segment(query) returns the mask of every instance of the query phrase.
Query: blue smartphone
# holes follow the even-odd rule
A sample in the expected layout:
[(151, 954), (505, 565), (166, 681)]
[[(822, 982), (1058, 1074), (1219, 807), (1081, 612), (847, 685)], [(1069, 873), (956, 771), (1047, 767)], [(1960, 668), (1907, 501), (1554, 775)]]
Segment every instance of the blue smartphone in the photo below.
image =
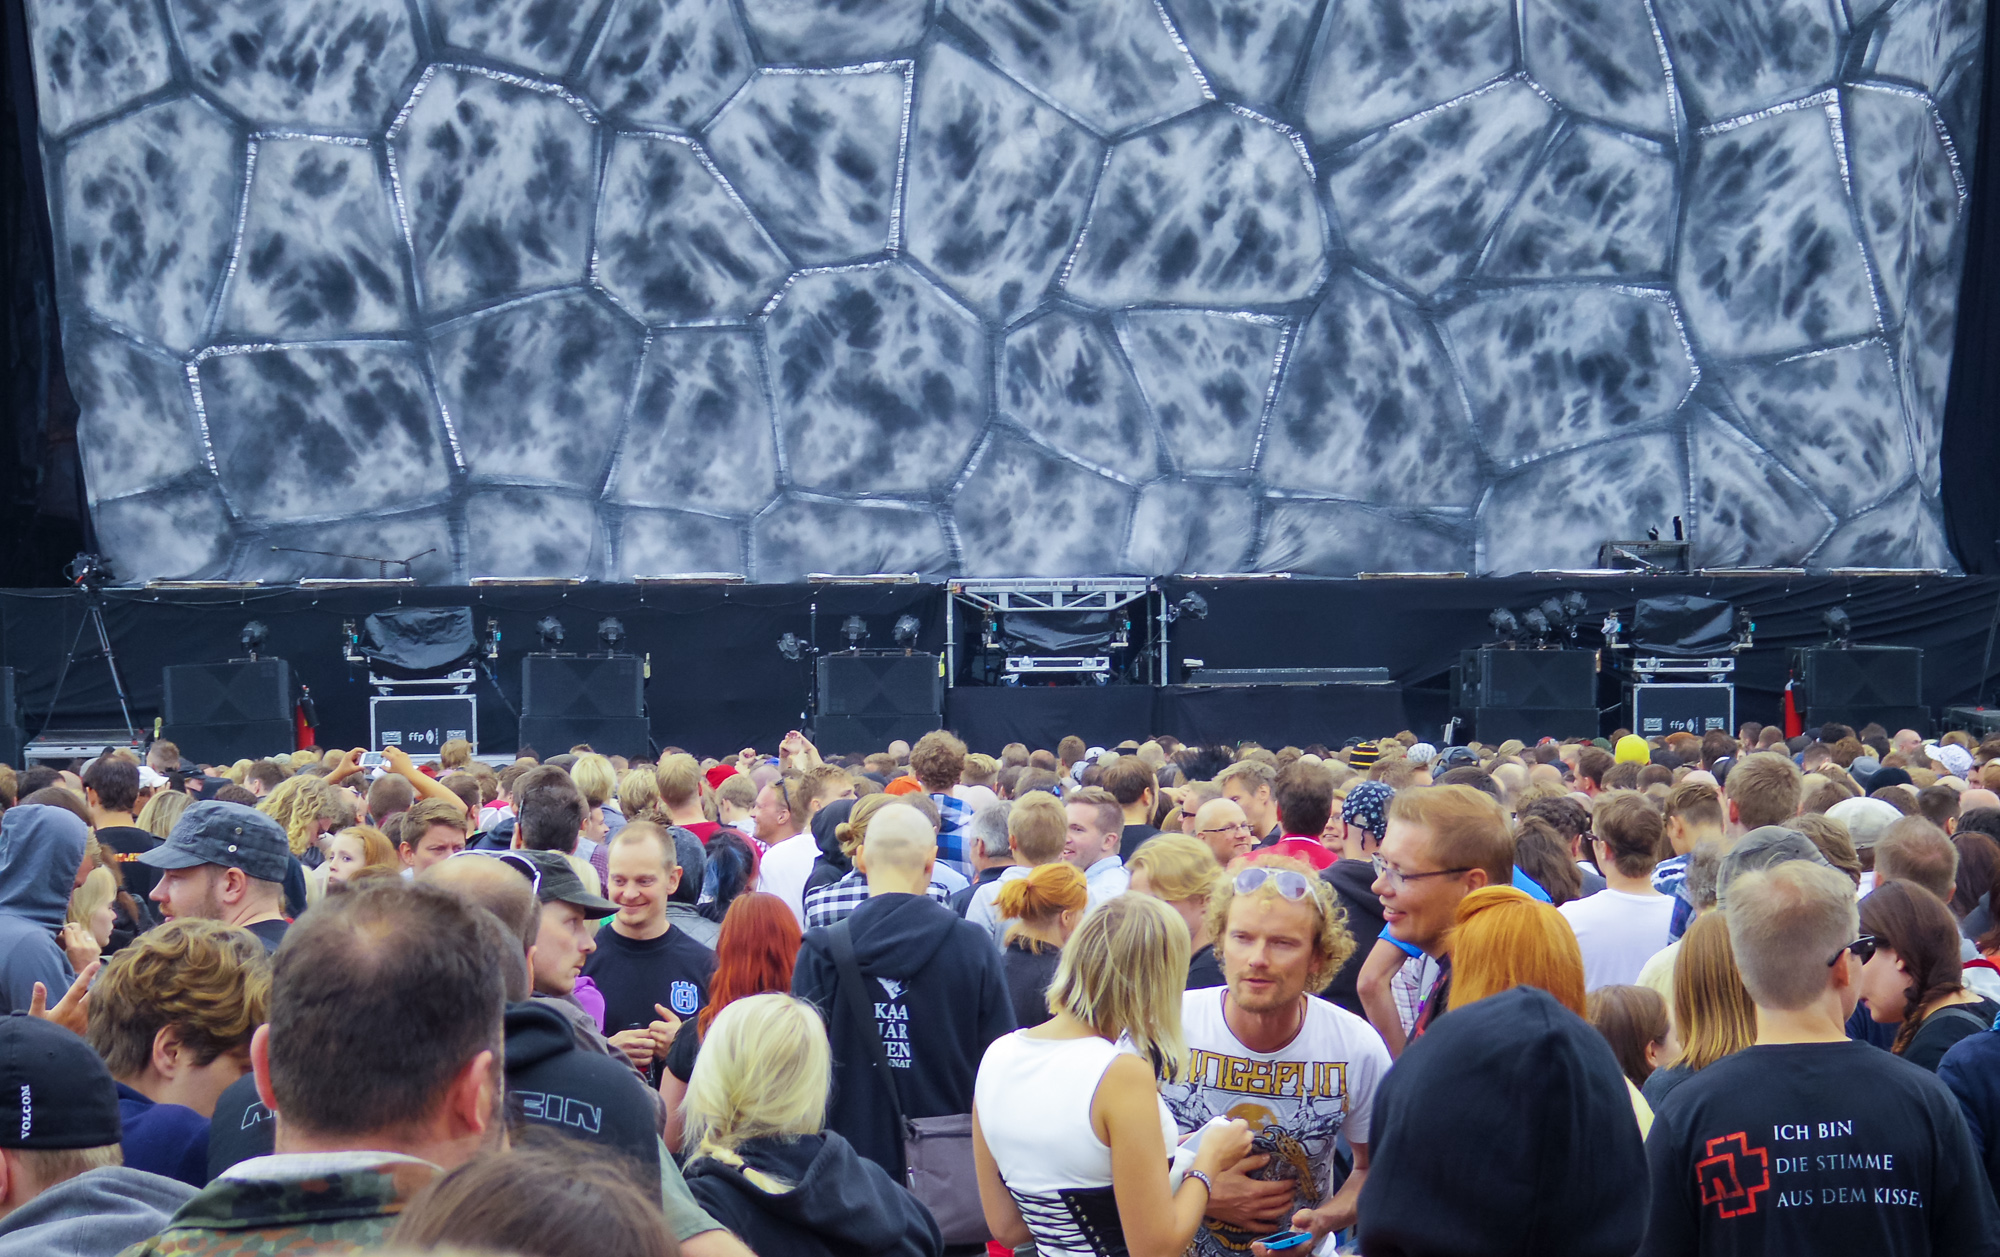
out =
[(1256, 1242), (1274, 1251), (1283, 1251), (1309, 1244), (1313, 1238), (1311, 1232), (1288, 1230), (1264, 1237)]

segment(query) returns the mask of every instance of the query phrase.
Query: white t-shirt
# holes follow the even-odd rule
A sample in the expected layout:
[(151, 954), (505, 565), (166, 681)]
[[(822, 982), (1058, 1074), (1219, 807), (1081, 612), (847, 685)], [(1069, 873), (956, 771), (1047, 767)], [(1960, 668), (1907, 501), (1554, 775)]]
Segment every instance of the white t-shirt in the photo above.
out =
[[(1294, 1040), (1274, 1053), (1251, 1052), (1230, 1032), (1224, 1015), (1225, 987), (1186, 992), (1183, 1008), (1183, 1031), (1190, 1052), (1183, 1079), (1160, 1087), (1183, 1138), (1216, 1117), (1246, 1119), (1253, 1133), (1253, 1153), (1272, 1157), (1252, 1178), (1297, 1181), (1294, 1209), (1316, 1208), (1332, 1195), (1331, 1164), (1337, 1137), (1344, 1133), (1351, 1144), (1367, 1144), (1376, 1089), (1392, 1062), (1379, 1034), (1364, 1020), (1315, 996), (1307, 996), (1304, 1025)], [(1200, 1257), (1242, 1257), (1255, 1235), (1206, 1218), (1193, 1246)]]
[(758, 889), (776, 895), (789, 906), (804, 927), (803, 893), (806, 882), (819, 854), (815, 839), (810, 830), (772, 845), (761, 857)]
[(1576, 934), (1583, 959), (1586, 991), (1606, 986), (1634, 984), (1647, 961), (1666, 946), (1675, 897), (1657, 893), (1641, 895), (1607, 888), (1590, 896), (1565, 903), (1559, 909)]

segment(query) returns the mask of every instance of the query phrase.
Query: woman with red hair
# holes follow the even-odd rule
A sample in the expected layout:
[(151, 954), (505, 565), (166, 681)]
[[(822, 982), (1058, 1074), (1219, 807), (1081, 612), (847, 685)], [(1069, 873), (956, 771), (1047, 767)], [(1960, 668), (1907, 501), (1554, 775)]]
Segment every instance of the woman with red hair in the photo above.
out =
[(781, 898), (765, 892), (747, 892), (735, 898), (724, 916), (716, 943), (717, 963), (711, 982), (708, 1002), (693, 1023), (684, 1023), (665, 1057), (659, 1090), (667, 1111), (665, 1141), (671, 1152), (680, 1154), (683, 1131), (682, 1103), (700, 1050), (701, 1040), (716, 1015), (732, 1001), (764, 993), (790, 994), (794, 966), (803, 936), (797, 917)]

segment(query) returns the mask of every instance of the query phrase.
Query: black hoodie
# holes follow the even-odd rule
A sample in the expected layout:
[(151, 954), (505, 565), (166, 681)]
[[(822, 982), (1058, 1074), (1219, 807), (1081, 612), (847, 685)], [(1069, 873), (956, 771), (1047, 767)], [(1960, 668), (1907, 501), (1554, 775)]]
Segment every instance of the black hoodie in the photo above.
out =
[[(891, 1063), (904, 1116), (916, 1119), (970, 1112), (977, 1069), (990, 1042), (1016, 1028), (1005, 973), (990, 934), (927, 896), (897, 893), (870, 897), (848, 918), (858, 966), (869, 988), (863, 994)], [(793, 993), (815, 1004), (828, 1022), (834, 1075), (826, 1123), (900, 1183), (904, 1173), (900, 1136), (876, 1072), (873, 1051), (840, 994), (826, 927), (807, 931), (794, 974)]]
[[(510, 1120), (555, 1128), (565, 1134), (626, 1153), (643, 1165), (645, 1173), (656, 1177), (660, 1170), (656, 1098), (619, 1054), (616, 1058), (579, 1047), (572, 1026), (556, 1008), (536, 1000), (507, 1005), (504, 1022), (504, 1058)], [(234, 1164), (273, 1152), (275, 1125), (255, 1089), (253, 1076), (246, 1074), (222, 1093), (212, 1118), (208, 1168), (211, 1179)]]
[(1371, 861), (1343, 859), (1334, 862), (1319, 874), (1332, 889), (1346, 916), (1346, 926), (1355, 943), (1354, 950), (1321, 994), (1329, 1001), (1365, 1019), (1368, 1015), (1361, 1005), (1357, 990), (1358, 976), (1384, 926), (1382, 904), (1371, 888), (1376, 876)]
[(1358, 1202), (1361, 1249), (1373, 1257), (1487, 1257), (1631, 1257), (1644, 1234), (1648, 1196), (1646, 1159), (1627, 1083), (1611, 1050), (1598, 1032), (1539, 988), (1518, 987), (1456, 1009), (1409, 1047), (1377, 1089), (1370, 1142), (1370, 1168)]
[(857, 1155), (853, 1147), (834, 1132), (787, 1141), (773, 1138), (751, 1140), (736, 1150), (744, 1168), (703, 1156), (689, 1161), (685, 1179), (698, 1203), (756, 1253), (771, 1257), (933, 1257), (943, 1252), (940, 1232), (928, 1211), (875, 1164)]
[(805, 885), (804, 894), (838, 881), (852, 871), (851, 859), (843, 852), (837, 836), (837, 827), (850, 819), (855, 800), (839, 799), (825, 804), (809, 823), (819, 855)]
[(580, 1049), (570, 1026), (559, 1012), (536, 1001), (509, 1004), (505, 1014), (505, 1072), (511, 1120), (548, 1127), (567, 1135), (625, 1153), (639, 1162), (648, 1178), (659, 1175), (659, 1135), (649, 1091), (620, 1060)]

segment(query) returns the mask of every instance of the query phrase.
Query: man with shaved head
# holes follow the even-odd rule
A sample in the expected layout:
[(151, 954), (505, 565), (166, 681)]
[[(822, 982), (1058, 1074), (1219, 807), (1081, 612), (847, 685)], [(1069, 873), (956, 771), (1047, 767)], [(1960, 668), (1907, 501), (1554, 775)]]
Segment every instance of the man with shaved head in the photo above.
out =
[(1195, 814), (1194, 836), (1210, 848), (1221, 865), (1227, 867), (1232, 860), (1251, 851), (1255, 846), (1257, 838), (1252, 825), (1241, 806), (1230, 798), (1220, 797), (1203, 804)]
[[(903, 1141), (894, 1116), (897, 1106), (908, 1119), (969, 1113), (976, 1071), (989, 1043), (1016, 1027), (1005, 976), (989, 934), (925, 895), (938, 852), (930, 822), (913, 807), (896, 803), (875, 813), (853, 862), (866, 878), (870, 897), (844, 921), (807, 931), (794, 974), (793, 993), (815, 1004), (827, 1019), (834, 1077), (825, 1123), (900, 1182), (904, 1180)], [(884, 1088), (896, 1087), (896, 1106)]]

